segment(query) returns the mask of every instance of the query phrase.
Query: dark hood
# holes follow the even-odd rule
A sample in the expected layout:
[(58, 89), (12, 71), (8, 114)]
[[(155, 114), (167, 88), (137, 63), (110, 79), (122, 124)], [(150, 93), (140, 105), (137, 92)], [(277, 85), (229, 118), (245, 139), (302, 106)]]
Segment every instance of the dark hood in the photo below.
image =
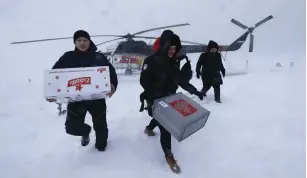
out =
[(163, 48), (166, 42), (170, 40), (172, 39), (170, 38), (174, 35), (173, 31), (169, 30), (164, 30), (162, 34), (161, 35), (160, 40), (159, 44), (160, 42), (160, 48)]
[(217, 48), (218, 50), (219, 46), (218, 43), (212, 40), (210, 40), (207, 47), (207, 51), (208, 51), (212, 48)]
[[(176, 50), (175, 55), (177, 55), (177, 54), (182, 48), (182, 46), (181, 41), (179, 36), (175, 34), (170, 30), (165, 30), (164, 33), (162, 33), (160, 40), (160, 52), (166, 53), (168, 50), (169, 46), (175, 45), (176, 46)], [(169, 43), (166, 46), (166, 44), (168, 41)], [(162, 47), (163, 45), (164, 49)]]
[(182, 46), (180, 38), (178, 35), (174, 34), (171, 38), (171, 45), (175, 45), (176, 47), (176, 51), (175, 56), (182, 48)]

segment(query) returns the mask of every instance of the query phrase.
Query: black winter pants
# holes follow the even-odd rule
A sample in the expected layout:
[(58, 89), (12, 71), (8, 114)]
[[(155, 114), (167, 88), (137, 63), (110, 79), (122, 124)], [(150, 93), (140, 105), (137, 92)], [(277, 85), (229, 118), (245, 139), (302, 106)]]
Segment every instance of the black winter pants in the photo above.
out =
[(211, 81), (210, 79), (210, 82), (205, 79), (202, 77), (203, 86), (202, 91), (202, 93), (206, 94), (209, 89), (210, 91), (210, 89), (212, 86), (214, 90), (214, 94), (215, 100), (220, 100), (220, 85), (219, 83), (215, 83), (213, 78)]
[(206, 94), (208, 90), (212, 87), (213, 87), (214, 91), (214, 96), (216, 100), (220, 100), (220, 85), (215, 85), (207, 84), (203, 86), (202, 92), (205, 94)]
[(179, 86), (183, 89), (187, 91), (191, 94), (196, 94), (197, 90), (195, 86), (189, 83), (184, 83), (186, 84), (182, 84)]
[(106, 118), (106, 104), (104, 98), (99, 100), (85, 101), (69, 103), (67, 107), (67, 115), (65, 125), (66, 133), (76, 136), (88, 136), (91, 131), (91, 127), (87, 124), (85, 122), (85, 117), (87, 112), (91, 113), (92, 118), (93, 126), (96, 133), (96, 144), (99, 148), (100, 144), (102, 147), (106, 144), (108, 137), (108, 130)]
[(166, 156), (170, 154), (171, 152), (171, 134), (157, 121), (154, 117), (150, 122), (150, 124), (146, 127), (149, 129), (153, 130), (154, 128), (154, 127), (158, 126), (160, 131), (160, 141), (162, 149), (165, 155)]

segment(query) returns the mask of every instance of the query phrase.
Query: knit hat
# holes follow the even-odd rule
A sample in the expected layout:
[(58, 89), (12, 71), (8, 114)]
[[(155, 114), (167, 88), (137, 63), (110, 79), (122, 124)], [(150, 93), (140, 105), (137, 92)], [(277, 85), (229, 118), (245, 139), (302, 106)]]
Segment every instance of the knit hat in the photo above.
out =
[(208, 44), (207, 49), (209, 50), (213, 48), (217, 48), (218, 50), (219, 46), (218, 43), (212, 40), (210, 40)]
[(86, 31), (82, 30), (79, 30), (75, 32), (73, 37), (74, 43), (75, 43), (78, 38), (83, 37), (89, 39), (87, 40), (91, 40), (90, 37), (90, 36)]

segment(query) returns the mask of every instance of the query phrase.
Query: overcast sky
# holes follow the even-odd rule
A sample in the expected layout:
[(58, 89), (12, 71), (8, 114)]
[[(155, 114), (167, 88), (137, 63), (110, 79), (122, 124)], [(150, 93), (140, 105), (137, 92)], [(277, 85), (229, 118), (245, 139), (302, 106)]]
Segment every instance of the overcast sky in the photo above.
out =
[[(260, 20), (271, 14), (275, 18), (259, 27), (255, 32), (254, 56), (277, 56), (305, 54), (305, 21), (305, 0), (216, 0), (212, 1), (204, 0), (155, 0), (151, 1), (143, 0), (67, 0), (64, 1), (60, 0), (44, 1), (38, 0), (1, 0), (0, 5), (0, 14), (1, 30), (4, 30), (3, 37), (6, 42), (2, 47), (24, 52), (24, 56), (33, 54), (33, 48), (49, 53), (46, 61), (57, 58), (65, 51), (73, 48), (72, 40), (17, 46), (7, 44), (12, 41), (25, 40), (53, 37), (66, 36), (72, 36), (75, 31), (79, 29), (85, 29), (91, 34), (122, 34), (131, 33), (154, 27), (187, 22), (191, 24), (190, 26), (175, 28), (172, 30), (180, 35), (182, 39), (206, 43), (211, 39), (216, 41), (220, 44), (229, 44), (245, 31), (230, 22), (232, 17), (248, 26), (252, 26)], [(248, 40), (247, 42), (236, 54), (247, 53), (248, 49)], [(162, 30), (142, 34), (150, 36), (159, 36)], [(112, 38), (96, 38), (93, 40), (97, 43)], [(47, 65), (53, 64), (54, 60), (51, 60)], [(101, 48), (105, 49), (106, 45)]]

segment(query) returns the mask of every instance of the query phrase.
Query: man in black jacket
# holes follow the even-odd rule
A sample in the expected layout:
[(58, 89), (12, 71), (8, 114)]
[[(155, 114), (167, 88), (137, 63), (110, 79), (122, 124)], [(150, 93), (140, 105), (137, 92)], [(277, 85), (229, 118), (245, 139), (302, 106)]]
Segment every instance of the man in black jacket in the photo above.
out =
[[(142, 67), (142, 71), (140, 77), (140, 83), (144, 89), (146, 94), (146, 98), (148, 105), (148, 112), (151, 117), (152, 115), (152, 111), (151, 107), (154, 100), (163, 97), (176, 93), (180, 82), (180, 70), (178, 66), (178, 62), (176, 60), (173, 56), (178, 52), (178, 44), (171, 35), (170, 37), (161, 37), (160, 42), (160, 47), (158, 51), (154, 54), (150, 56), (145, 59)], [(180, 169), (175, 160), (171, 150), (171, 135), (158, 121), (153, 118), (152, 123), (154, 122), (154, 125), (158, 125), (161, 134), (160, 139), (161, 146), (165, 156), (167, 162), (174, 172), (180, 172)]]
[[(89, 144), (90, 138), (91, 127), (85, 123), (85, 117), (87, 112), (91, 113), (94, 128), (96, 135), (96, 140), (95, 147), (100, 151), (104, 151), (107, 145), (108, 134), (108, 130), (106, 118), (106, 104), (105, 99), (97, 99), (99, 100), (94, 100), (75, 102), (68, 103), (67, 110), (67, 115), (65, 125), (66, 133), (76, 136), (81, 136), (81, 145), (86, 146)], [(111, 97), (117, 89), (118, 81), (116, 72), (114, 68), (103, 54), (96, 52), (97, 48), (90, 38), (89, 34), (86, 31), (80, 30), (75, 32), (74, 37), (75, 50), (64, 53), (60, 58), (54, 65), (51, 69), (73, 68), (86, 67), (109, 66), (110, 72), (111, 88), (113, 89), (109, 95)], [(49, 102), (54, 102), (55, 100), (50, 99)]]
[[(165, 32), (170, 32), (166, 30), (162, 33), (160, 40), (164, 43), (165, 43), (166, 39), (171, 39), (173, 43), (174, 43), (176, 47), (176, 51), (172, 58), (174, 65), (178, 68), (179, 72), (179, 81), (178, 85), (183, 89), (187, 91), (192, 95), (194, 95), (198, 96), (200, 100), (203, 100), (203, 94), (196, 89), (190, 82), (192, 78), (192, 71), (190, 62), (187, 56), (180, 51), (182, 47), (181, 42), (179, 36), (173, 33), (167, 33)], [(148, 135), (149, 136), (155, 136), (154, 128), (158, 126), (158, 125), (155, 119), (152, 119), (149, 124), (145, 127), (145, 129), (144, 133)], [(141, 103), (142, 103), (140, 111), (142, 112), (144, 108), (144, 101), (146, 98), (146, 89), (145, 92), (141, 93), (140, 98)], [(180, 68), (180, 61), (184, 60), (185, 58), (187, 62), (183, 65), (181, 69)], [(143, 63), (146, 64), (147, 61)], [(149, 58), (145, 59), (148, 60)]]
[(219, 103), (221, 103), (220, 96), (220, 87), (223, 83), (222, 78), (220, 73), (222, 73), (223, 77), (225, 77), (225, 69), (223, 65), (221, 55), (218, 51), (219, 47), (217, 43), (211, 40), (210, 40), (208, 44), (207, 50), (206, 52), (201, 54), (199, 58), (196, 66), (196, 70), (197, 78), (201, 77), (203, 84), (202, 94), (203, 93), (205, 97), (207, 92), (213, 85), (214, 91), (215, 101)]

